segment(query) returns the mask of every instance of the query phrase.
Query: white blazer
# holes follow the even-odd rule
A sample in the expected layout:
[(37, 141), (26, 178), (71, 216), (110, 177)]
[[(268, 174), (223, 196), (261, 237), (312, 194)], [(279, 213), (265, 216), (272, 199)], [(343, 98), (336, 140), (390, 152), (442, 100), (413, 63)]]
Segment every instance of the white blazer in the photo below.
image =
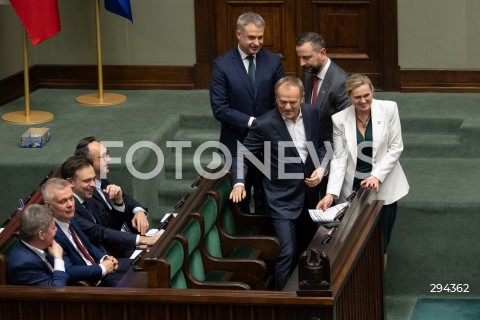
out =
[[(398, 108), (396, 102), (373, 99), (371, 107), (372, 134), (373, 138), (372, 145), (372, 170), (371, 175), (376, 177), (380, 182), (378, 200), (384, 200), (386, 205), (393, 203), (407, 194), (409, 190), (409, 185), (399, 162), (400, 155), (403, 150), (403, 145)], [(351, 193), (356, 170), (357, 158), (357, 133), (355, 107), (351, 106), (332, 116), (333, 128), (333, 159), (331, 163), (327, 192), (344, 202)], [(365, 179), (359, 172), (357, 176), (361, 179)], [(362, 154), (358, 155), (366, 157)]]

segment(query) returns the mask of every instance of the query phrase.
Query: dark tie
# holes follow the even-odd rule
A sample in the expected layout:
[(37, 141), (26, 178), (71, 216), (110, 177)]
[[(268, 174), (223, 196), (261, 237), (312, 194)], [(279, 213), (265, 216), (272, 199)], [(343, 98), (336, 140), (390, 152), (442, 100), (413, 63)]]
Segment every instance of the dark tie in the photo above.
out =
[(255, 70), (254, 57), (250, 55), (251, 56), (247, 56), (247, 58), (249, 61), (248, 72), (248, 76), (253, 87), (255, 86)]
[(319, 79), (317, 75), (314, 75), (313, 78), (313, 84), (312, 93), (311, 104), (314, 104), (317, 97), (318, 89), (318, 87)]
[(72, 226), (73, 225), (69, 225), (69, 230), (75, 243), (77, 247), (88, 261), (89, 261), (94, 265), (96, 264), (95, 260), (94, 260), (83, 245), (80, 241), (75, 231)]
[(96, 220), (92, 210), (91, 207), (90, 203), (86, 201), (85, 202), (84, 200), (83, 205), (85, 208), (90, 217), (91, 220), (95, 223), (96, 223)]
[(48, 260), (46, 256), (45, 256), (43, 260), (43, 261), (49, 269), (49, 270), (53, 272), (54, 270), (53, 266), (51, 264)]

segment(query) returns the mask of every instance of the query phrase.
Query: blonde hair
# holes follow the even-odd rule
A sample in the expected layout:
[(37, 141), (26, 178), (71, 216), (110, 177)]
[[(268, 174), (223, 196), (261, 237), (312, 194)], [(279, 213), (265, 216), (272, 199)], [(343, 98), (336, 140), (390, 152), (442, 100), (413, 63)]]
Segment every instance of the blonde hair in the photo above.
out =
[(347, 95), (348, 96), (350, 96), (351, 92), (357, 88), (363, 85), (367, 84), (370, 88), (373, 94), (374, 88), (371, 81), (366, 75), (362, 74), (353, 74), (349, 76), (350, 77), (346, 80), (345, 87)]

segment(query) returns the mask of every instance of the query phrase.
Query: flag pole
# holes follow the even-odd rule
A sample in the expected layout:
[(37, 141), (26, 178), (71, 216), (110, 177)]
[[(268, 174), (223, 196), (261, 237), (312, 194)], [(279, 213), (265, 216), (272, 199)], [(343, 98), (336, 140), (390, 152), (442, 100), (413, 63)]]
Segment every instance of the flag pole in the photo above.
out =
[(7, 122), (14, 124), (34, 124), (47, 122), (53, 120), (54, 116), (52, 113), (44, 111), (34, 111), (30, 110), (30, 100), (29, 77), (29, 73), (28, 44), (26, 31), (22, 24), (23, 42), (23, 53), (24, 75), (24, 90), (25, 110), (7, 113), (2, 116), (2, 119)]
[(103, 93), (103, 79), (102, 58), (101, 43), (100, 20), (100, 0), (95, 0), (96, 4), (95, 11), (96, 22), (97, 54), (97, 58), (98, 88), (98, 92), (96, 93), (81, 95), (76, 98), (76, 102), (82, 105), (89, 106), (110, 106), (119, 104), (123, 103), (128, 99), (125, 95), (114, 93)]

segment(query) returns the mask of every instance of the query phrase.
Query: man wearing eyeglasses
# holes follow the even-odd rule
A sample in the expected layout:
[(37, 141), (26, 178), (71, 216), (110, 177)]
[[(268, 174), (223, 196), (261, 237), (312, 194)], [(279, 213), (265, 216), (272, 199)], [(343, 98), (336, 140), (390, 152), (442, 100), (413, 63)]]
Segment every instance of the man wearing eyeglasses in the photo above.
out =
[(143, 245), (152, 246), (158, 239), (160, 235), (148, 236), (121, 231), (122, 223), (126, 219), (125, 204), (121, 203), (123, 196), (120, 188), (114, 185), (106, 191), (108, 197), (112, 196), (112, 210), (109, 212), (100, 201), (93, 199), (93, 195), (96, 189), (95, 179), (96, 175), (91, 161), (87, 158), (81, 155), (69, 157), (61, 166), (61, 177), (70, 183), (75, 197), (75, 220), (91, 242), (100, 246), (105, 247), (110, 254), (119, 257), (129, 257), (138, 245)]
[[(149, 222), (147, 218), (147, 208), (142, 207), (140, 203), (130, 196), (124, 193), (119, 185), (112, 184), (106, 179), (101, 179), (102, 176), (106, 176), (109, 172), (109, 166), (110, 158), (108, 151), (104, 145), (93, 137), (86, 137), (79, 141), (76, 148), (75, 155), (83, 155), (92, 162), (96, 174), (95, 181), (95, 188), (93, 198), (104, 205), (106, 211), (111, 213), (114, 206), (124, 207), (124, 211), (126, 215), (125, 221), (121, 222), (121, 231), (138, 233), (144, 236), (149, 228)], [(116, 196), (119, 198), (118, 203), (113, 200)]]

